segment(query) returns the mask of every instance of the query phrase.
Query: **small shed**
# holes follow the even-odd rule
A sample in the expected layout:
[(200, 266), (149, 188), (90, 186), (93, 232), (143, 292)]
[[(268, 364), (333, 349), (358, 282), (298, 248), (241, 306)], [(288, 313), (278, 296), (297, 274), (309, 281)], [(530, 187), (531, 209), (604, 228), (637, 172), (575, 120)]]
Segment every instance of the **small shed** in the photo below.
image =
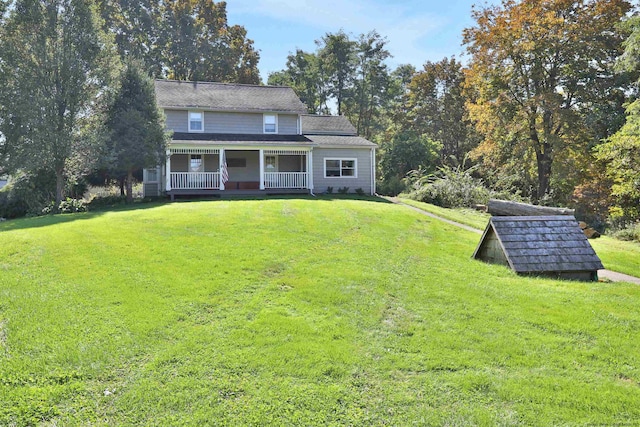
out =
[(519, 274), (530, 275), (540, 275), (577, 280), (590, 281), (597, 281), (597, 270), (604, 268), (600, 260), (573, 216), (561, 215), (552, 216), (512, 216), (492, 217), (484, 232), (479, 244), (472, 257), (491, 263), (506, 265)]

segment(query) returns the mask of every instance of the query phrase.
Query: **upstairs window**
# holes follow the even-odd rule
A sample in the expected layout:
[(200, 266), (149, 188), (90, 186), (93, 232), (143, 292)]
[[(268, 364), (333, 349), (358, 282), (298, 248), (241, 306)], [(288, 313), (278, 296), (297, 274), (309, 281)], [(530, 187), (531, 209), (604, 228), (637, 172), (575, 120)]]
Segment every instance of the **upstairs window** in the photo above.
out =
[(196, 112), (190, 111), (189, 114), (189, 132), (202, 132), (203, 130), (203, 112)]
[(329, 158), (325, 158), (325, 177), (356, 177), (356, 159), (345, 159)]
[(271, 114), (265, 114), (263, 117), (264, 128), (264, 133), (277, 133), (277, 115)]

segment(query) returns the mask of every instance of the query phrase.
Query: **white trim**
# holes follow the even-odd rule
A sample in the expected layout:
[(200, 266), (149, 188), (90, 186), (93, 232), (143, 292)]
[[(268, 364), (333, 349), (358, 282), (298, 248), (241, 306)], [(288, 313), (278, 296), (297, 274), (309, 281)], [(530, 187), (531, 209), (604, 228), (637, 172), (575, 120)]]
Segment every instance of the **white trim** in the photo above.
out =
[(307, 168), (307, 172), (309, 176), (308, 183), (309, 188), (312, 192), (314, 188), (314, 184), (313, 163), (313, 152), (314, 151), (310, 150), (307, 156), (308, 165)]
[[(278, 114), (276, 113), (263, 113), (263, 120), (262, 124), (263, 130), (263, 134), (278, 134)], [(266, 122), (266, 117), (268, 117), (269, 116), (273, 116), (275, 120), (275, 131), (273, 132), (268, 132), (265, 130)]]
[[(298, 154), (304, 154), (312, 149), (314, 147), (296, 145), (286, 146), (274, 144), (266, 144), (262, 143), (254, 145), (247, 145), (225, 144), (221, 142), (217, 144), (179, 144), (172, 143), (170, 150), (187, 150), (187, 152), (174, 152), (174, 154), (186, 154), (196, 152), (193, 150), (211, 150), (211, 152), (201, 153), (202, 154), (215, 154), (222, 149), (242, 151), (257, 151), (261, 149), (272, 152), (272, 154), (282, 154), (291, 153), (291, 155)], [(206, 148), (208, 147), (217, 147), (215, 148)]]
[(166, 154), (166, 173), (165, 177), (166, 177), (165, 189), (167, 192), (171, 191), (171, 183), (170, 179), (171, 173), (171, 151), (167, 149)]
[(306, 112), (302, 113), (296, 109), (295, 111), (289, 110), (271, 110), (265, 111), (264, 109), (260, 110), (244, 109), (218, 109), (212, 108), (205, 106), (195, 105), (190, 107), (180, 106), (166, 106), (160, 105), (159, 107), (164, 110), (177, 111), (199, 111), (221, 113), (233, 113), (270, 114), (297, 115), (304, 114), (309, 114)]
[(375, 195), (376, 191), (376, 161), (375, 148), (371, 148), (371, 173), (372, 177), (371, 188), (371, 195)]
[[(223, 166), (223, 160), (225, 157), (225, 150), (226, 149), (222, 148), (219, 151), (219, 171), (222, 172)], [(220, 177), (219, 184), (219, 189), (221, 190), (225, 190), (225, 184), (222, 180), (222, 177)], [(228, 174), (228, 170), (227, 168), (227, 172)]]
[(206, 148), (170, 148), (169, 150), (172, 155), (175, 154), (219, 154), (220, 149)]
[(260, 148), (259, 153), (259, 162), (260, 176), (259, 189), (264, 191), (265, 187), (265, 150)]
[[(327, 157), (323, 157), (324, 178), (331, 179), (339, 178), (350, 179), (358, 177), (358, 165), (357, 158), (349, 158)], [(340, 176), (327, 176), (327, 172), (326, 163), (328, 161), (340, 161)], [(342, 175), (342, 161), (354, 161), (354, 175), (352, 176), (347, 175), (345, 176)]]
[(265, 149), (264, 152), (265, 155), (303, 155), (307, 154), (310, 150), (289, 150), (285, 149), (279, 150)]
[[(204, 119), (205, 117), (204, 111), (200, 110), (188, 110), (187, 118), (188, 120), (188, 132), (191, 133), (204, 133), (205, 121)], [(191, 115), (192, 113), (196, 113), (201, 115), (201, 129), (197, 130), (193, 130), (191, 127)]]

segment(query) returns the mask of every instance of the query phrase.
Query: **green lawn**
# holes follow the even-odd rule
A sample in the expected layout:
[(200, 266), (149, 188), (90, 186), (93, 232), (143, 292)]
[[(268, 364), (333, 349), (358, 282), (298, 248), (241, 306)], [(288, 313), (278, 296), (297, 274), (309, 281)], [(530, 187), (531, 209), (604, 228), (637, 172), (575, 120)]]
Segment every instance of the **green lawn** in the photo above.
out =
[[(640, 277), (640, 244), (634, 242), (622, 241), (605, 236), (596, 239), (590, 240), (590, 242), (604, 264), (605, 268), (637, 277)], [(479, 230), (484, 230), (489, 221), (490, 215), (473, 210), (464, 208), (460, 209), (450, 209), (408, 199), (401, 198), (401, 202), (445, 218), (454, 221), (473, 227)]]
[(409, 199), (401, 198), (400, 201), (408, 205), (413, 206), (441, 217), (473, 227), (481, 230), (485, 229), (491, 216), (490, 214), (477, 211), (472, 209), (466, 208), (451, 209), (438, 206)]
[(631, 425), (640, 422), (640, 286), (621, 283), (584, 283), (522, 278), (501, 267), (470, 260), (479, 236), (396, 205), (371, 200), (284, 199), (195, 202), (144, 206), (139, 209), (18, 220), (0, 223), (0, 425), (412, 425), (507, 425), (612, 424)]
[(606, 236), (604, 236), (590, 241), (606, 268), (616, 271), (631, 275), (636, 277), (640, 277), (640, 244), (633, 242), (617, 240)]

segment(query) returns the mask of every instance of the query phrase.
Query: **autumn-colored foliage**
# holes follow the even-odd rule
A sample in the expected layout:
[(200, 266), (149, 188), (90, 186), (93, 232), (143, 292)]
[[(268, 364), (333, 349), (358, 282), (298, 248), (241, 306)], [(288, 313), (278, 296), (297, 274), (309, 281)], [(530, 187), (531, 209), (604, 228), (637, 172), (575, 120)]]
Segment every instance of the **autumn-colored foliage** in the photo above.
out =
[(472, 60), (466, 74), (467, 87), (471, 95), (467, 107), (484, 139), (475, 153), (503, 167), (500, 157), (527, 159), (534, 158), (537, 186), (532, 196), (541, 200), (553, 192), (552, 183), (553, 164), (558, 153), (570, 146), (587, 152), (596, 135), (585, 123), (587, 113), (603, 100), (602, 94), (616, 89), (617, 80), (613, 70), (614, 59), (622, 52), (621, 45), (625, 36), (616, 26), (632, 6), (625, 0), (525, 0), (520, 2), (505, 0), (501, 6), (491, 6), (473, 10), (476, 25), (464, 31), (464, 40)]

